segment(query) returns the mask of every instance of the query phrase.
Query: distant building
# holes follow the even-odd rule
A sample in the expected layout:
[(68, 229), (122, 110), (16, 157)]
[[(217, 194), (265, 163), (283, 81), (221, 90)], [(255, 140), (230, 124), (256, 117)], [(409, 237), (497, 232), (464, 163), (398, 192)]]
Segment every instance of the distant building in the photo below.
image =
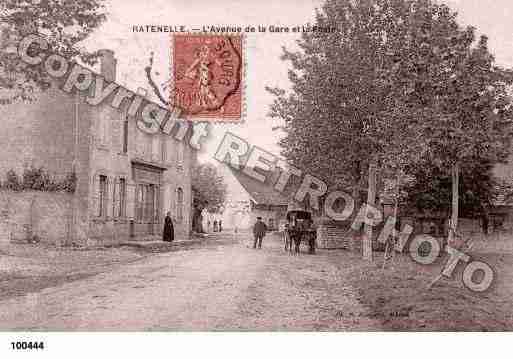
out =
[(242, 230), (250, 229), (252, 225), (250, 211), (251, 207), (250, 202), (250, 196), (247, 192), (241, 185), (227, 165), (221, 164), (219, 167), (219, 172), (222, 176), (227, 186), (227, 191), (224, 206), (224, 210), (221, 217), (223, 224), (223, 228), (227, 230), (233, 229)]
[[(38, 95), (37, 101), (30, 103), (17, 103), (2, 107), (2, 128), (0, 138), (3, 149), (0, 155), (0, 177), (4, 180), (6, 171), (13, 169), (21, 176), (24, 166), (42, 166), (58, 178), (74, 170), (77, 176), (77, 186), (70, 209), (73, 225), (71, 236), (77, 240), (96, 240), (101, 241), (126, 239), (139, 236), (160, 235), (164, 216), (168, 210), (172, 213), (175, 231), (179, 237), (188, 237), (191, 227), (191, 170), (196, 154), (185, 141), (177, 141), (171, 136), (163, 134), (149, 135), (139, 130), (133, 118), (128, 117), (125, 110), (119, 110), (111, 107), (108, 100), (95, 107), (86, 103), (83, 95), (70, 95), (57, 88), (55, 83), (47, 92)], [(101, 72), (107, 81), (115, 81), (117, 62), (112, 51), (104, 49), (101, 53)]]
[[(513, 198), (508, 197), (507, 193), (501, 193), (495, 200), (489, 214), (489, 231), (500, 230), (509, 231), (513, 231)], [(506, 185), (513, 186), (513, 158), (510, 158), (507, 164), (496, 165), (493, 172), (497, 179), (505, 183)]]
[(223, 213), (221, 218), (223, 222), (223, 228), (228, 229), (249, 229), (251, 226), (251, 217), (250, 212), (251, 206), (249, 198), (247, 199), (227, 199), (225, 203), (225, 209)]
[(287, 208), (290, 202), (287, 196), (275, 190), (271, 183), (262, 183), (250, 177), (239, 171), (235, 171), (230, 169), (230, 171), (242, 190), (241, 195), (236, 199), (232, 199), (225, 208), (230, 209), (230, 204), (234, 204), (238, 200), (242, 208), (246, 207), (246, 214), (244, 224), (250, 228), (256, 221), (257, 217), (262, 217), (262, 219), (267, 225), (270, 230), (278, 230), (285, 220), (286, 216)]

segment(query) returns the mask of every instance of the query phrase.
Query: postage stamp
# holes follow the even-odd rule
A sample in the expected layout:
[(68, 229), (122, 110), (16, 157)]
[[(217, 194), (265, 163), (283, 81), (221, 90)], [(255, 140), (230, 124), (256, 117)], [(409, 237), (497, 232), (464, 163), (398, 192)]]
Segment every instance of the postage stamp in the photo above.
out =
[(172, 71), (174, 82), (174, 89), (171, 93), (171, 101), (175, 106), (180, 107), (187, 118), (193, 120), (238, 121), (242, 118), (243, 108), (243, 40), (242, 35), (225, 34), (221, 35), (199, 34), (173, 35)]

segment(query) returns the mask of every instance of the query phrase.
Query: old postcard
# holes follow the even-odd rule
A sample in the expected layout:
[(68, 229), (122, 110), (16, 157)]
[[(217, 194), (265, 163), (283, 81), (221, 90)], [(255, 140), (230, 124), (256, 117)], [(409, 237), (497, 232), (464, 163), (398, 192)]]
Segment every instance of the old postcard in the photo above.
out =
[[(281, 1), (125, 0), (0, 0), (0, 330), (8, 358), (18, 352), (49, 354), (94, 331), (112, 335), (133, 356), (143, 346), (154, 348), (176, 342), (207, 350), (197, 357), (213, 355), (208, 346), (193, 344), (213, 339), (203, 332), (254, 332), (238, 350), (261, 340), (256, 331), (297, 333), (255, 348), (254, 355), (265, 349), (277, 355), (294, 349), (300, 355), (314, 355), (322, 344), (309, 344), (316, 332), (366, 333), (356, 342), (341, 334), (339, 347), (404, 347), (402, 341), (369, 346), (381, 332), (510, 332), (513, 328), (513, 73), (512, 6), (511, 1), (441, 0), (288, 0)], [(101, 334), (82, 346), (107, 356)], [(79, 337), (51, 337), (49, 332), (81, 333)], [(197, 337), (177, 339), (180, 332), (194, 332)], [(153, 332), (143, 340), (139, 332)]]

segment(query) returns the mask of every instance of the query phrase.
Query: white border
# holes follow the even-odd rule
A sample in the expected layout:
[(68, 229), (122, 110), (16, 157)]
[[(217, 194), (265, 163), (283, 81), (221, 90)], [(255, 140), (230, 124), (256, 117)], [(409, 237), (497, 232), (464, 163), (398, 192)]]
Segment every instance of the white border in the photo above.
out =
[[(0, 333), (0, 358), (31, 357), (59, 359), (64, 358), (139, 358), (212, 358), (263, 359), (272, 358), (295, 359), (306, 358), (310, 359), (339, 358), (412, 358), (419, 359), (430, 358), (477, 358), (490, 357), (491, 353), (509, 352), (508, 338), (511, 342), (511, 334), (471, 333), (299, 333), (276, 332), (272, 333), (178, 333), (168, 332), (126, 333)], [(44, 341), (46, 349), (30, 351), (12, 351), (10, 342), (19, 340), (36, 341)]]

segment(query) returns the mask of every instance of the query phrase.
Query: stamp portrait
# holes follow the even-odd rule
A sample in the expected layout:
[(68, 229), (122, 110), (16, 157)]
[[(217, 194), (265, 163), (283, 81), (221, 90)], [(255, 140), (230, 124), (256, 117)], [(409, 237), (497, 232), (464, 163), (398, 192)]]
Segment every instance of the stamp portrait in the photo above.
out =
[(174, 89), (171, 93), (171, 103), (180, 108), (188, 119), (201, 120), (236, 121), (241, 119), (242, 115), (243, 55), (242, 36), (229, 34), (217, 35), (195, 34), (173, 35), (173, 46), (172, 71), (174, 82)]

